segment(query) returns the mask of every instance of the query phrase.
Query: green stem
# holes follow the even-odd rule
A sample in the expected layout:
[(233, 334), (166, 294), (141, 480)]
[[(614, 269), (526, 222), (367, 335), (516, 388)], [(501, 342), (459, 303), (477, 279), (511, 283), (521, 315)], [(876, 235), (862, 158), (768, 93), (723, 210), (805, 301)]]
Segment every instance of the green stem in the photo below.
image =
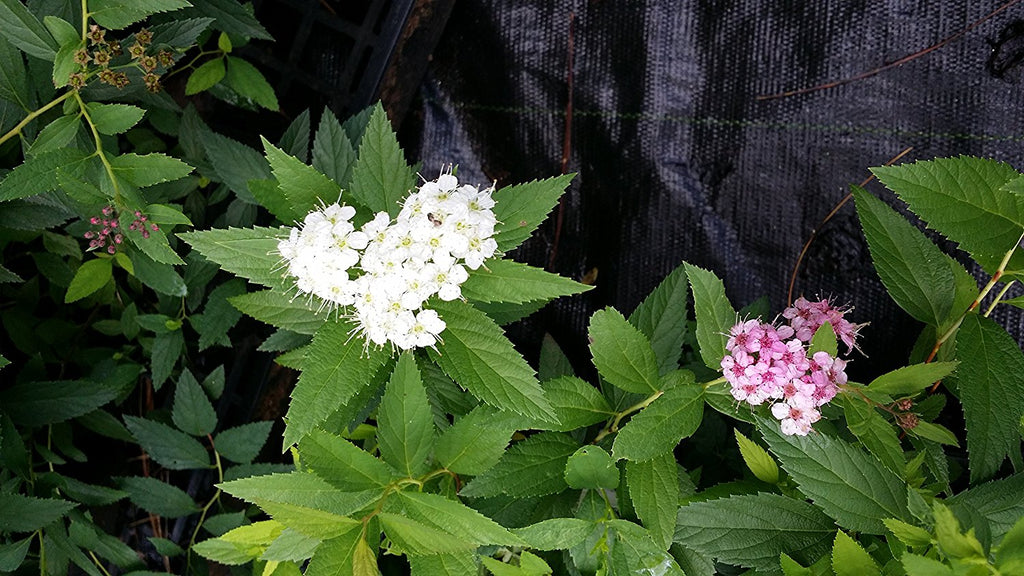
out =
[(105, 576), (111, 576), (109, 572), (102, 564), (96, 556), (93, 551), (89, 550), (88, 553), (91, 558), (98, 568), (102, 571)]
[(88, 0), (81, 0), (81, 10), (82, 16), (81, 29), (82, 39), (83, 41), (87, 40), (88, 34), (88, 23), (89, 13), (87, 7)]
[(73, 93), (79, 105), (81, 113), (89, 126), (95, 142), (96, 150), (96, 155), (99, 157), (112, 184), (114, 192), (114, 204), (120, 204), (120, 194), (116, 176), (113, 171), (112, 166), (104, 152), (100, 135), (86, 107), (85, 103), (76, 90)]
[(19, 123), (0, 138), (0, 145), (16, 135), (20, 134), (21, 130), (29, 123), (36, 118), (54, 107), (73, 95), (77, 95), (77, 91), (70, 90), (42, 107), (30, 113)]
[(984, 314), (985, 317), (989, 317), (996, 305), (1000, 303), (1003, 297), (1013, 285), (1014, 281), (1010, 280), (1001, 290), (987, 309)]
[(182, 71), (191, 69), (196, 62), (202, 57), (213, 54), (223, 54), (220, 50), (214, 51), (200, 51), (189, 63), (184, 66), (178, 67), (163, 75), (164, 80), (169, 78)]
[[(202, 509), (200, 518), (190, 538), (188, 549), (189, 551), (186, 563), (186, 574), (190, 573), (191, 551), (200, 530), (211, 507), (218, 501), (222, 492), (220, 488), (217, 488), (215, 493)], [(210, 443), (215, 459), (215, 465), (218, 476), (218, 484), (223, 483), (224, 479), (222, 462), (220, 456), (215, 447), (213, 441), (212, 436), (208, 434), (207, 437)]]
[(619, 412), (605, 428), (600, 431), (593, 441), (595, 444), (603, 439), (607, 436), (618, 431), (621, 420), (628, 415), (645, 408), (658, 398), (664, 394), (664, 391), (659, 390), (642, 401)]

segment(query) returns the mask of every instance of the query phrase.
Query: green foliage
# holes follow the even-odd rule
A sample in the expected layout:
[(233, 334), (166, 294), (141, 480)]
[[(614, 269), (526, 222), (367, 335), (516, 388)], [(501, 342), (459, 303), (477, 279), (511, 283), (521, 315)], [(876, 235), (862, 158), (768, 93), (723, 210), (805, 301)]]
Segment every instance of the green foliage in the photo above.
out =
[(650, 393), (659, 390), (658, 377), (658, 363), (650, 344), (646, 337), (615, 310), (607, 308), (592, 315), (589, 330), (590, 348), (594, 363), (605, 380), (623, 390), (638, 393)]
[(404, 156), (382, 106), (378, 104), (374, 107), (358, 147), (358, 157), (352, 168), (350, 192), (354, 195), (357, 202), (375, 212), (385, 211), (393, 217), (399, 212), (399, 201), (415, 186), (415, 175), (406, 162)]
[(725, 351), (726, 335), (737, 319), (737, 315), (725, 294), (723, 283), (713, 273), (685, 263), (686, 273), (693, 293), (695, 314), (697, 322), (696, 336), (702, 358), (707, 367), (717, 371)]

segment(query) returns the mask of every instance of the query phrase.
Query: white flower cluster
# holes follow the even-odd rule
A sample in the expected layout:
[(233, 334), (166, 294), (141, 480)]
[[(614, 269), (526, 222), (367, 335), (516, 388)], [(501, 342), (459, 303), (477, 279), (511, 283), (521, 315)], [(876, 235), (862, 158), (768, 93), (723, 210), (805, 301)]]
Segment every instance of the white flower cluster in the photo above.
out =
[(423, 309), (424, 303), (435, 294), (447, 302), (461, 297), (461, 284), (469, 277), (465, 268), (476, 269), (497, 250), (496, 241), (492, 238), (497, 221), (493, 212), (492, 188), (482, 190), (470, 185), (459, 185), (457, 177), (444, 173), (435, 181), (427, 182), (407, 197), (395, 221), (382, 211), (357, 231), (351, 221), (356, 211), (350, 206), (334, 204), (308, 214), (300, 227), (292, 229), (289, 238), (281, 241), (277, 248), (287, 264), (288, 275), (294, 276), (297, 290), (320, 297), (328, 307), (352, 307), (361, 332), (369, 342), (380, 345), (390, 342), (399, 349), (433, 346), (446, 325), (434, 310)]

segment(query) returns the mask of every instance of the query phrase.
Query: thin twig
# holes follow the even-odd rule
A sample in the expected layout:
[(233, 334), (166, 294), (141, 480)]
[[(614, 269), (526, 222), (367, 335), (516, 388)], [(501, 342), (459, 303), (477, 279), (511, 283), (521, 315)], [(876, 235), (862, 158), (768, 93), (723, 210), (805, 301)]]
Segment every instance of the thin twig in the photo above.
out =
[[(816, 237), (817, 232), (825, 226), (852, 197), (852, 193), (847, 193), (832, 209), (816, 228), (812, 230), (800, 253), (792, 271), (787, 294), (787, 305), (792, 307), (793, 299), (793, 293), (796, 279), (804, 258)], [(885, 163), (886, 166), (892, 165), (912, 150), (912, 147), (908, 147)], [(862, 188), (874, 179), (874, 174), (862, 181), (859, 186)]]
[(784, 98), (832, 88), (868, 78), (911, 61), (939, 49), (963, 36), (990, 19), (1021, 1), (1022, 0), (1010, 0), (993, 11), (954, 34), (933, 45), (892, 62), (854, 76), (821, 84), (815, 86), (774, 94), (757, 96), (756, 100), (760, 101)]
[[(561, 174), (567, 174), (571, 151), (571, 140), (573, 113), (574, 76), (573, 72), (574, 64), (574, 31), (575, 13), (570, 10), (567, 43), (567, 99), (563, 137), (563, 146), (561, 162)], [(555, 229), (549, 258), (548, 269), (553, 271), (560, 239), (564, 216), (564, 194), (559, 200), (555, 221)]]

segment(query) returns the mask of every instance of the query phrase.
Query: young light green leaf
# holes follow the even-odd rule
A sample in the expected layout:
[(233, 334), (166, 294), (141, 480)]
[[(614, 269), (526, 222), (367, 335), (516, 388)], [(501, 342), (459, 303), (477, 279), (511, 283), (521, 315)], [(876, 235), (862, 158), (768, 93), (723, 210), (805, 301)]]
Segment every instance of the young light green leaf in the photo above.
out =
[(579, 447), (578, 443), (569, 436), (561, 433), (544, 432), (532, 436), (512, 446), (496, 465), (473, 479), (461, 490), (460, 494), (467, 497), (484, 497), (505, 494), (515, 497), (541, 496), (560, 492), (568, 487), (564, 478), (564, 471), (567, 460)]
[(118, 30), (129, 26), (154, 14), (173, 11), (192, 6), (189, 2), (182, 0), (92, 0), (89, 6), (89, 16), (102, 27), (111, 30)]
[(1024, 197), (1001, 190), (1004, 185), (1018, 176), (1017, 172), (1007, 164), (988, 159), (961, 156), (957, 158), (944, 158), (901, 165), (873, 168), (872, 171), (885, 186), (894, 191), (911, 209), (934, 229), (956, 242), (966, 251), (989, 273), (994, 273), (1004, 254), (1016, 245), (1024, 228)]
[(519, 304), (536, 301), (549, 301), (558, 297), (581, 293), (594, 288), (555, 274), (511, 260), (493, 259), (478, 269), (469, 271), (469, 278), (461, 285), (462, 295), (469, 300), (484, 302), (503, 302)]
[(309, 576), (354, 576), (353, 569), (353, 558), (355, 550), (362, 539), (361, 533), (362, 523), (355, 522), (333, 537), (322, 542), (310, 562), (305, 574)]
[(960, 397), (966, 423), (970, 477), (972, 483), (991, 478), (997, 472), (1005, 458), (1014, 453), (1019, 455), (1021, 439), (1017, 431), (1017, 424), (1024, 413), (1024, 354), (1010, 335), (994, 321), (976, 314), (968, 314), (961, 325), (956, 340), (956, 357), (961, 361), (954, 380)]
[(478, 475), (492, 468), (501, 458), (515, 429), (515, 425), (507, 418), (496, 417), (496, 410), (488, 406), (479, 406), (459, 419), (438, 438), (434, 456), (438, 464), (455, 473), (466, 475)]
[(378, 515), (385, 534), (400, 550), (411, 556), (427, 554), (450, 554), (468, 551), (474, 549), (476, 545), (468, 541), (460, 539), (446, 532), (431, 527), (401, 515), (387, 512), (383, 512)]
[(209, 89), (221, 81), (226, 76), (226, 68), (223, 58), (215, 58), (204, 63), (195, 69), (189, 76), (185, 89), (185, 95), (193, 95)]
[(238, 479), (219, 484), (220, 488), (230, 494), (245, 501), (258, 504), (273, 515), (267, 504), (281, 504), (323, 511), (342, 516), (358, 511), (380, 498), (383, 490), (369, 490), (357, 492), (346, 492), (336, 488), (318, 476), (305, 472), (293, 472), (284, 474), (274, 474)]
[(321, 204), (327, 205), (337, 202), (342, 193), (339, 186), (319, 171), (276, 147), (264, 138), (262, 140), (268, 161), (283, 193), (289, 204), (294, 221), (301, 220), (308, 213)]
[(352, 169), (350, 191), (360, 203), (374, 212), (386, 211), (393, 217), (397, 215), (400, 208), (399, 203), (415, 185), (415, 176), (407, 164), (401, 149), (382, 106), (378, 103), (374, 107), (366, 129), (359, 145), (358, 158)]
[(152, 477), (133, 477), (117, 478), (118, 483), (122, 489), (128, 492), (130, 500), (137, 506), (153, 514), (167, 518), (176, 518), (200, 512), (200, 508), (187, 493), (176, 487)]
[(25, 426), (41, 426), (61, 422), (84, 415), (117, 398), (119, 391), (117, 387), (89, 381), (55, 381), (35, 382), (27, 381), (10, 386), (0, 393), (0, 404), (14, 423)]
[(835, 572), (836, 576), (881, 576), (881, 569), (871, 556), (859, 544), (840, 529), (836, 534), (832, 554), (832, 567)]
[(590, 349), (594, 363), (603, 379), (623, 390), (643, 394), (650, 394), (659, 390), (658, 374), (659, 366), (653, 350), (647, 338), (627, 321), (620, 313), (610, 307), (596, 312), (591, 318), (589, 330)]
[(507, 187), (495, 191), (492, 196), (495, 201), (494, 211), (498, 222), (495, 228), (495, 238), (499, 251), (509, 252), (528, 238), (547, 217), (576, 174), (567, 174), (556, 177)]
[(418, 476), (427, 470), (427, 460), (434, 443), (434, 429), (432, 416), (424, 387), (412, 353), (406, 351), (399, 358), (378, 409), (378, 442), (382, 459), (410, 478)]
[(690, 504), (679, 509), (674, 540), (694, 550), (715, 558), (722, 562), (768, 571), (778, 570), (779, 555), (785, 553), (804, 564), (810, 564), (826, 551), (835, 529), (833, 522), (816, 508), (804, 501), (773, 494), (761, 493), (754, 495), (734, 496)]
[(271, 325), (300, 334), (313, 335), (327, 320), (327, 314), (319, 314), (309, 301), (303, 298), (294, 298), (279, 290), (265, 290), (232, 297), (227, 300), (240, 311), (256, 319)]
[(357, 491), (383, 488), (399, 475), (397, 471), (387, 464), (343, 438), (315, 428), (301, 440), (299, 448), (303, 463), (314, 473), (340, 489), (347, 491)]
[(261, 72), (248, 62), (233, 56), (226, 56), (227, 66), (224, 81), (226, 85), (243, 97), (251, 100), (261, 107), (274, 111), (279, 109), (278, 101), (273, 89)]
[(679, 480), (675, 458), (671, 451), (644, 462), (627, 461), (626, 466), (626, 479), (629, 497), (638, 517), (649, 531), (662, 550), (667, 550), (672, 542), (679, 505)]
[(120, 134), (135, 126), (144, 117), (145, 111), (139, 107), (123, 104), (103, 104), (91, 102), (86, 105), (90, 117), (98, 132), (109, 135)]
[(112, 279), (112, 260), (108, 258), (96, 258), (85, 261), (77, 270), (65, 295), (65, 303), (71, 303), (86, 297), (98, 291)]
[(554, 412), (545, 397), (533, 370), (512, 346), (499, 327), (484, 314), (466, 303), (458, 301), (446, 302), (438, 301), (432, 305), (447, 325), (436, 348), (428, 350), (430, 357), (457, 383), (478, 398), (497, 408), (544, 420), (555, 420)]
[(454, 536), (459, 539), (481, 545), (499, 545), (512, 546), (525, 544), (522, 540), (491, 519), (459, 502), (434, 494), (403, 491), (395, 494), (395, 498), (389, 498), (385, 504), (384, 511), (400, 513), (406, 517)]
[(701, 356), (706, 366), (715, 371), (721, 370), (721, 361), (725, 354), (725, 346), (728, 332), (737, 321), (736, 313), (726, 296), (722, 282), (711, 272), (689, 264), (684, 264), (693, 294), (695, 314), (697, 323), (696, 334)]
[(688, 288), (685, 266), (679, 266), (668, 275), (634, 311), (629, 317), (629, 322), (636, 327), (648, 338), (658, 360), (660, 374), (664, 374), (677, 368), (682, 352), (683, 341), (686, 333)]
[(855, 446), (821, 433), (806, 436), (784, 435), (780, 432), (778, 423), (758, 417), (758, 426), (772, 450), (781, 461), (782, 466), (798, 484), (802, 492), (844, 528), (870, 534), (884, 534), (883, 518), (905, 519), (909, 516), (905, 482), (874, 457)]
[(315, 333), (307, 355), (308, 362), (291, 396), (291, 401), (286, 418), (287, 424), (284, 436), (284, 449), (298, 442), (301, 438), (369, 385), (390, 354), (382, 348), (370, 347), (364, 351), (362, 339), (350, 337), (351, 325), (346, 322), (328, 322)]
[(280, 257), (277, 253), (277, 246), (280, 240), (285, 237), (286, 231), (279, 229), (258, 227), (251, 229), (228, 228), (196, 232), (180, 233), (179, 237), (208, 259), (220, 265), (224, 270), (269, 287), (281, 287), (285, 282), (279, 267)]
[(910, 553), (905, 553), (900, 558), (903, 568), (908, 576), (955, 576), (956, 572), (947, 565), (937, 560), (923, 556)]
[(62, 517), (75, 507), (74, 503), (63, 500), (51, 499), (42, 499), (14, 493), (0, 492), (0, 530), (7, 532), (32, 532), (45, 526), (57, 520)]
[(760, 446), (742, 434), (738, 429), (733, 429), (741, 455), (750, 470), (759, 480), (771, 484), (777, 484), (779, 480), (779, 473), (778, 466), (768, 453)]
[(955, 435), (947, 428), (941, 425), (923, 421), (919, 421), (914, 427), (906, 431), (914, 436), (942, 444), (959, 447), (959, 443)]
[(950, 375), (957, 366), (957, 362), (933, 362), (929, 363), (906, 366), (882, 375), (872, 380), (868, 388), (871, 391), (889, 395), (894, 397), (915, 394)]
[(973, 532), (963, 533), (958, 520), (950, 509), (939, 501), (933, 501), (932, 506), (934, 521), (935, 538), (940, 549), (947, 558), (985, 560), (986, 554), (981, 544), (974, 535)]
[(214, 438), (214, 445), (221, 456), (233, 462), (244, 464), (250, 463), (257, 456), (268, 439), (272, 424), (272, 421), (259, 421), (245, 424), (219, 432)]
[(4, 22), (4, 26), (0, 27), (0, 33), (12, 44), (28, 54), (44, 60), (50, 61), (54, 59), (58, 46), (48, 31), (20, 0), (0, 0), (0, 22)]
[(377, 566), (376, 553), (370, 547), (364, 538), (360, 538), (353, 553), (353, 576), (382, 576)]
[(302, 562), (310, 558), (321, 543), (320, 539), (305, 535), (300, 532), (290, 528), (285, 528), (282, 532), (267, 548), (261, 556), (261, 560), (284, 562)]
[(838, 344), (835, 332), (830, 322), (826, 321), (816, 330), (808, 347), (807, 355), (812, 357), (815, 352), (824, 351), (834, 358), (838, 356)]
[(138, 187), (144, 187), (176, 180), (190, 174), (194, 168), (180, 160), (160, 153), (153, 153), (142, 155), (130, 153), (110, 158), (110, 165), (116, 175)]
[(179, 429), (194, 436), (203, 437), (212, 433), (217, 424), (217, 415), (206, 394), (190, 371), (184, 369), (179, 377), (175, 391), (172, 413), (173, 422)]
[(185, 433), (158, 422), (128, 415), (124, 415), (124, 420), (129, 430), (142, 447), (155, 462), (169, 469), (182, 470), (200, 468), (208, 468), (210, 464), (210, 458), (205, 448), (196, 440)]
[(667, 388), (664, 393), (636, 415), (618, 432), (613, 444), (613, 455), (618, 459), (623, 458), (636, 461), (644, 461), (672, 451), (681, 440), (693, 434), (701, 423), (703, 412), (703, 387), (693, 383), (694, 376), (691, 372), (679, 370), (666, 375), (665, 379), (672, 379), (676, 381), (672, 386)]
[(1024, 517), (1020, 518), (1005, 536), (995, 553), (995, 565), (1003, 574), (1024, 573)]
[(953, 272), (947, 264), (945, 255), (918, 229), (887, 205), (860, 187), (852, 187), (859, 216), (876, 271), (889, 294), (898, 305), (916, 319), (927, 324), (938, 325), (949, 315), (954, 298)]
[(77, 115), (66, 115), (58, 118), (46, 126), (41, 130), (27, 153), (33, 156), (60, 149), (66, 146), (76, 137), (81, 122)]
[(849, 394), (843, 400), (842, 405), (849, 429), (860, 440), (863, 445), (894, 473), (902, 476), (906, 462), (899, 438), (893, 426), (877, 412), (875, 408), (862, 398), (854, 394)]
[(590, 445), (579, 448), (567, 461), (564, 474), (566, 482), (571, 488), (604, 488), (613, 489), (619, 486), (619, 471), (610, 455), (603, 449), (597, 446)]
[(356, 154), (352, 144), (335, 115), (329, 109), (325, 107), (314, 138), (312, 157), (312, 166), (332, 180), (338, 185), (344, 188), (348, 185), (356, 158)]
[(931, 541), (931, 533), (924, 529), (902, 521), (892, 518), (882, 519), (886, 527), (898, 539), (905, 544), (912, 547), (928, 545)]

